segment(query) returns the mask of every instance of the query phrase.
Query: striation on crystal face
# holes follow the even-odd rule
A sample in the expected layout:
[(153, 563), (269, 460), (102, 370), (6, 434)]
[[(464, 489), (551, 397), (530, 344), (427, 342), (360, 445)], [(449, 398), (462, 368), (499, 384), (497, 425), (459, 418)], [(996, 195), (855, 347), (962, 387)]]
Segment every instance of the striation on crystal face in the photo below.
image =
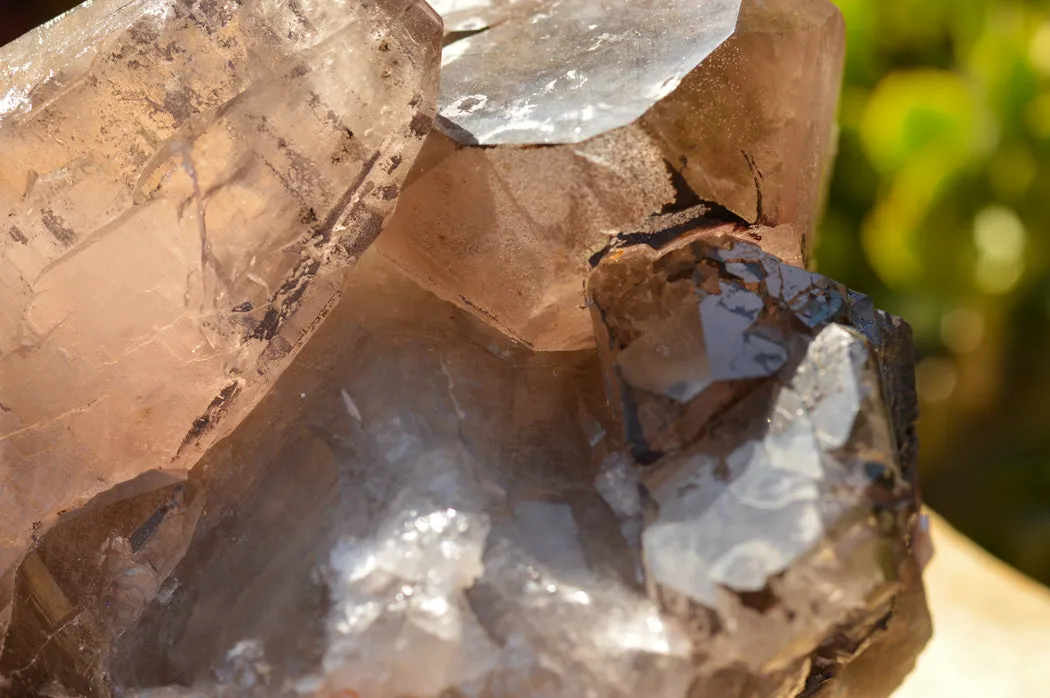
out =
[[(617, 231), (638, 228), (647, 217), (710, 200), (727, 209), (726, 218), (753, 225), (765, 248), (792, 263), (805, 265), (833, 144), (833, 120), (845, 44), (841, 16), (829, 0), (680, 3), (668, 0), (607, 6), (594, 2), (487, 2), (479, 23), (494, 26), (445, 46), (438, 124), (406, 187), (401, 204), (380, 244), (384, 254), (438, 295), (479, 315), (530, 346), (546, 351), (590, 347), (592, 336), (583, 293), (590, 258)], [(693, 21), (639, 22), (632, 31), (605, 31), (626, 22), (642, 9), (685, 12)], [(740, 7), (735, 33), (702, 62), (696, 62), (714, 46), (689, 37), (732, 24)], [(566, 47), (552, 63), (542, 41), (528, 39), (535, 31)], [(689, 58), (680, 64), (641, 61), (667, 53)], [(437, 6), (455, 21), (466, 4), (448, 3)], [(615, 87), (626, 80), (659, 86), (651, 90)], [(549, 112), (569, 121), (556, 127), (540, 118)], [(594, 94), (589, 88), (617, 90), (615, 98)], [(613, 67), (619, 72), (616, 81), (600, 77)], [(526, 93), (534, 82), (543, 88), (530, 97)], [(515, 131), (506, 130), (515, 121), (526, 125)]]
[(429, 7), (413, 0), (361, 3), (333, 0), (292, 3), (199, 2), (195, 0), (97, 0), (84, 5), (0, 50), (0, 355), (0, 629), (5, 623), (13, 562), (35, 526), (123, 480), (157, 468), (183, 468), (256, 402), (338, 297), (344, 270), (379, 233), (433, 119), (442, 25)]

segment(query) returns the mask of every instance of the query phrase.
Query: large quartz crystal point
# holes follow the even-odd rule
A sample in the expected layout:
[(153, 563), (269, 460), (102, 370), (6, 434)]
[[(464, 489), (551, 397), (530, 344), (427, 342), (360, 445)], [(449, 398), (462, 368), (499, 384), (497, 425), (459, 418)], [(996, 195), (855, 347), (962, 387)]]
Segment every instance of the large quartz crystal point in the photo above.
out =
[[(0, 50), (0, 632), (7, 621), (14, 563), (35, 525), (48, 524), (58, 512), (145, 471), (191, 464), (203, 449), (258, 400), (339, 294), (344, 270), (375, 237), (393, 205), (434, 115), (441, 34), (440, 18), (418, 0), (274, 2), (209, 2), (194, 0), (94, 0)], [(60, 604), (46, 607), (53, 623), (63, 621)]]
[[(603, 255), (589, 285), (605, 372), (622, 416), (626, 440), (648, 503), (641, 539), (647, 585), (666, 611), (697, 619), (692, 628), (706, 657), (694, 696), (761, 696), (828, 695), (866, 697), (887, 695), (931, 634), (912, 537), (920, 520), (912, 428), (915, 413), (907, 326), (871, 308), (870, 300), (820, 276), (786, 264), (753, 245), (723, 235), (700, 216), (691, 224), (674, 217), (675, 239), (622, 234)], [(859, 675), (874, 672), (891, 678), (876, 686)], [(869, 664), (864, 672), (849, 670), (856, 658)], [(840, 674), (850, 682), (834, 683)]]
[(393, 698), (499, 697), (685, 698), (695, 675), (694, 648), (680, 620), (660, 611), (642, 584), (636, 537), (620, 518), (640, 511), (629, 467), (611, 442), (614, 432), (596, 352), (533, 353), (463, 311), (442, 302), (370, 250), (352, 273), (343, 300), (254, 411), (200, 461), (182, 486), (158, 479), (98, 501), (46, 534), (18, 574), (19, 597), (0, 671), (19, 697), (55, 680), (83, 696), (293, 696)]
[(523, 342), (541, 351), (590, 347), (594, 339), (583, 295), (590, 257), (607, 243), (609, 234), (637, 227), (645, 218), (710, 200), (726, 208), (725, 217), (752, 224), (766, 249), (793, 263), (805, 265), (833, 144), (833, 121), (844, 49), (841, 15), (828, 0), (741, 0), (627, 2), (500, 0), (483, 6), (446, 0), (435, 5), (453, 29), (484, 31), (451, 35), (444, 50), (438, 124), (414, 169), (397, 212), (379, 243), (383, 253), (436, 294), (473, 312)]

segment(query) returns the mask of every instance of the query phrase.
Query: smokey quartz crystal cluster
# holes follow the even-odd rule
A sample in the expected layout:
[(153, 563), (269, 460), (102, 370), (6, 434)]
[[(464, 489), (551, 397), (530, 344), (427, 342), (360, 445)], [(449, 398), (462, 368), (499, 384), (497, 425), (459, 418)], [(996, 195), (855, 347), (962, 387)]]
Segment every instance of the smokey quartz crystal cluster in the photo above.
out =
[(864, 297), (806, 269), (831, 154), (843, 47), (842, 18), (825, 0), (142, 0), (92, 0), (0, 50), (0, 696), (389, 698), (876, 698), (891, 695), (931, 633), (921, 579), (923, 532), (915, 464), (915, 400), (909, 328)]

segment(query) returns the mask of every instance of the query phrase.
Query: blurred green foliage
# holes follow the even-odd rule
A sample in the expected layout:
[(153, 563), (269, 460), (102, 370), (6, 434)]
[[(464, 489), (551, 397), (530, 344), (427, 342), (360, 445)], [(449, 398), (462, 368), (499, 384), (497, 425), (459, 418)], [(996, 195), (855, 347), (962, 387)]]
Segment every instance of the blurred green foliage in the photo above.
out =
[(907, 318), (913, 325), (921, 359), (917, 371), (922, 407), (920, 430), (925, 496), (930, 503), (995, 554), (1050, 583), (1050, 2), (1015, 0), (835, 0), (846, 16), (848, 43), (845, 81), (840, 108), (841, 140), (816, 262), (821, 271), (874, 296), (880, 305)]

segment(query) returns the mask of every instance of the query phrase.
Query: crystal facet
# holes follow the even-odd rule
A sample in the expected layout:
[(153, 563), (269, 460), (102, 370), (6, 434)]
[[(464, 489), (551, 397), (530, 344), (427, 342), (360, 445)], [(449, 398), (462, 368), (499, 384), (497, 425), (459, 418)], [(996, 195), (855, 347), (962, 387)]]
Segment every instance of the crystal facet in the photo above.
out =
[[(591, 333), (583, 296), (589, 258), (617, 231), (639, 229), (650, 215), (683, 209), (703, 200), (717, 203), (739, 222), (753, 225), (765, 248), (791, 263), (805, 264), (833, 144), (833, 120), (844, 47), (841, 17), (829, 0), (686, 3), (650, 0), (640, 5), (625, 3), (614, 12), (597, 2), (493, 3), (485, 11), (505, 10), (514, 15), (479, 33), (452, 42), (445, 47), (439, 130), (429, 141), (405, 190), (401, 205), (380, 243), (383, 253), (436, 294), (478, 314), (530, 346), (547, 351), (590, 347)], [(740, 20), (732, 37), (698, 66), (696, 60), (714, 46), (688, 38), (732, 23), (740, 3)], [(648, 18), (654, 10), (697, 14), (695, 21), (629, 21), (635, 11)], [(664, 66), (655, 82), (649, 80), (650, 60), (665, 54), (683, 62)], [(589, 73), (598, 57), (618, 78)], [(547, 123), (547, 111), (569, 121), (564, 126)], [(438, 5), (455, 18), (463, 4)], [(634, 80), (654, 86), (649, 90), (621, 85)], [(547, 40), (572, 49), (550, 53)], [(617, 93), (601, 96), (588, 91), (592, 87)], [(605, 31), (612, 26), (638, 26), (626, 31)]]
[[(89, 571), (70, 527), (92, 515), (78, 512), (43, 537), (34, 562), (21, 565), (11, 643), (0, 670), (22, 679), (87, 674), (94, 683), (71, 683), (92, 696), (108, 684), (141, 696), (215, 695), (509, 696), (785, 696), (817, 691), (890, 628), (906, 623), (921, 638), (926, 607), (898, 604), (918, 568), (907, 541), (917, 503), (907, 446), (898, 445), (897, 416), (880, 371), (893, 372), (888, 337), (906, 342), (905, 328), (827, 280), (787, 266), (701, 217), (662, 250), (624, 242), (605, 251), (590, 284), (607, 379), (595, 351), (548, 353), (526, 350), (477, 319), (436, 299), (372, 251), (355, 267), (343, 301), (250, 417), (195, 468), (184, 485), (156, 482), (89, 509), (116, 522), (91, 549), (114, 550)], [(745, 323), (716, 310), (713, 330), (729, 335), (761, 330), (784, 350), (758, 377), (750, 360), (692, 391), (668, 390), (659, 375), (705, 375), (691, 365), (709, 354), (702, 309), (712, 296), (749, 317)], [(40, 610), (41, 578), (88, 606), (64, 625)], [(648, 352), (652, 370), (639, 388), (618, 359), (637, 346)], [(667, 348), (658, 338), (689, 303), (695, 312), (679, 327), (699, 344)], [(696, 431), (689, 411), (730, 402)], [(147, 559), (147, 573), (134, 588), (123, 581)], [(616, 402), (605, 401), (604, 384), (615, 384)], [(837, 308), (817, 319), (812, 308)]]
[[(450, 124), (447, 128), (483, 145), (575, 143), (631, 123), (672, 90), (734, 31), (741, 0), (643, 0), (620, 4), (614, 12), (597, 2), (497, 2), (495, 10), (504, 10), (498, 22), (489, 18), (488, 29), (450, 44), (443, 54), (439, 114)], [(438, 9), (455, 18), (463, 14), (460, 3), (439, 3)], [(525, 50), (509, 51), (507, 47), (529, 47)], [(482, 21), (468, 25), (477, 30)]]
[(438, 91), (439, 16), (418, 0), (297, 0), (249, 3), (194, 0), (96, 0), (0, 51), (0, 201), (10, 228), (0, 253), (0, 695), (382, 698), (727, 698), (883, 698), (928, 638), (914, 437), (915, 399), (908, 325), (874, 309), (871, 300), (803, 268), (819, 201), (842, 51), (841, 18), (826, 0), (436, 1), (445, 24), (441, 95)]
[(835, 144), (834, 122), (844, 54), (845, 28), (839, 9), (826, 0), (743, 0), (735, 33), (685, 79), (679, 88), (655, 105), (643, 120), (644, 128), (658, 140), (667, 158), (701, 199), (718, 202), (744, 219), (772, 226), (788, 226), (798, 239), (797, 248), (772, 250), (792, 262), (809, 255)]
[(344, 270), (378, 234), (431, 122), (436, 99), (440, 21), (426, 5), (405, 0), (360, 4), (334, 0), (303, 3), (235, 3), (180, 0), (95, 0), (0, 50), (0, 302), (0, 576), (34, 528), (62, 511), (144, 471), (188, 466), (221, 432), (220, 419), (231, 425), (256, 402), (338, 297)]
[(879, 637), (882, 626), (906, 626), (913, 636), (899, 664), (909, 662), (931, 633), (910, 538), (917, 521), (919, 503), (913, 449), (914, 392), (909, 391), (908, 332), (901, 322), (871, 309), (870, 301), (824, 278), (786, 264), (755, 246), (700, 229), (658, 250), (643, 244), (608, 251), (589, 284), (607, 379), (620, 405), (627, 443), (636, 461), (647, 466), (639, 479), (651, 502), (641, 546), (649, 586), (668, 606), (715, 608), (726, 631), (707, 640), (724, 651), (711, 667), (701, 666), (709, 696), (725, 695), (719, 672), (744, 675), (758, 681), (758, 695), (781, 695), (774, 687), (784, 676), (768, 667), (786, 668), (805, 679), (804, 687), (786, 685), (784, 695), (815, 692)]

